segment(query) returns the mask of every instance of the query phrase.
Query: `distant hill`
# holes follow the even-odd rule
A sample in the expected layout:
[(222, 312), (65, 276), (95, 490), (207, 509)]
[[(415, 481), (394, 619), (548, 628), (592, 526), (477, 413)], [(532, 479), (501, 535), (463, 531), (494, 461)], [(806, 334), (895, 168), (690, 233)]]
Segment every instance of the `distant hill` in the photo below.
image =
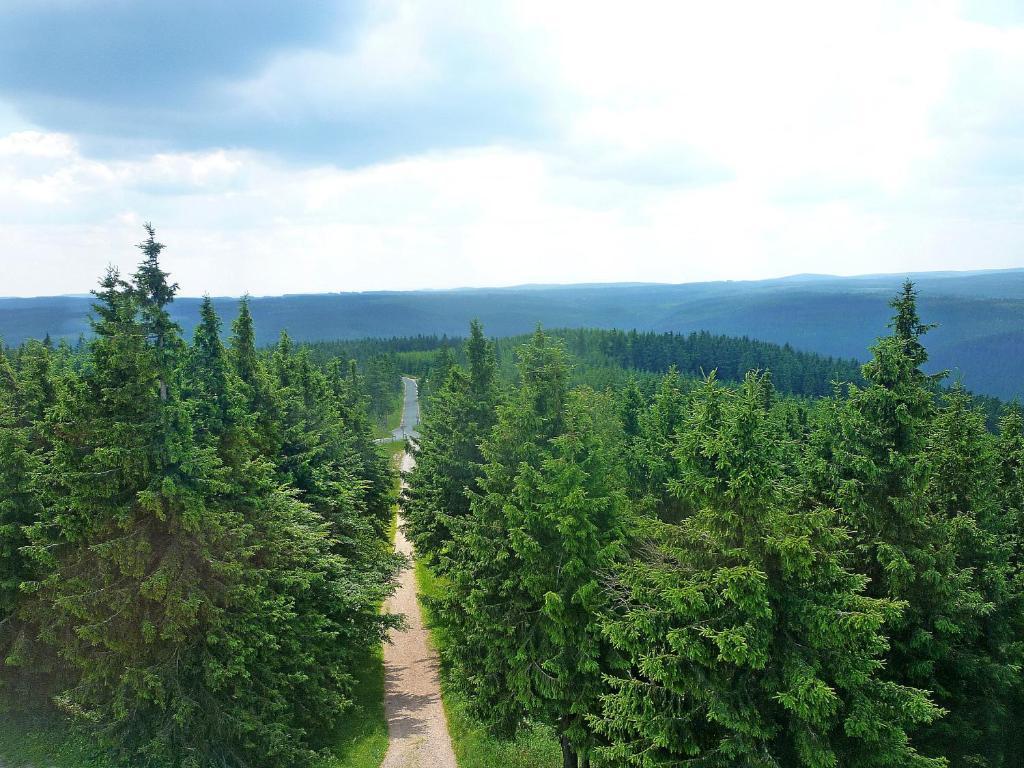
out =
[[(254, 298), (251, 305), (262, 344), (271, 341), (285, 328), (297, 340), (343, 339), (437, 334), (463, 335), (470, 319), (479, 318), (491, 336), (508, 336), (528, 331), (539, 322), (549, 327), (586, 327), (688, 332), (698, 330), (781, 343), (834, 357), (866, 359), (868, 346), (885, 330), (890, 311), (886, 302), (899, 288), (904, 275), (874, 275), (855, 277), (800, 275), (780, 279), (679, 284), (607, 284), (429, 291), (322, 294)], [(910, 274), (921, 293), (919, 305), (923, 320), (940, 324), (927, 338), (932, 370), (951, 369), (972, 390), (1004, 398), (1024, 396), (1024, 269), (970, 272), (941, 272)], [(87, 316), (90, 299), (78, 296), (0, 299), (0, 337), (14, 345), (29, 337), (76, 337), (88, 331)], [(199, 299), (183, 298), (172, 304), (172, 315), (190, 332), (198, 314)], [(227, 327), (236, 310), (237, 298), (214, 299)]]

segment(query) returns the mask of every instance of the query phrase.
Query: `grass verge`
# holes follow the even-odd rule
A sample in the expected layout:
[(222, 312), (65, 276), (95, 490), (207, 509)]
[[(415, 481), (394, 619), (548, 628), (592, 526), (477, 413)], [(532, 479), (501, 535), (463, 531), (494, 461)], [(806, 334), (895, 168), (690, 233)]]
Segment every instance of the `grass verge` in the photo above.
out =
[(0, 764), (7, 768), (115, 768), (115, 763), (103, 754), (87, 736), (77, 731), (67, 718), (55, 712), (42, 710), (26, 712), (0, 708)]
[(394, 429), (398, 428), (401, 424), (402, 414), (404, 403), (404, 394), (403, 397), (399, 398), (394, 406), (388, 413), (382, 422), (374, 422), (374, 428), (375, 432), (374, 437), (379, 438), (383, 438), (390, 437)]
[[(453, 685), (452, 677), (456, 672), (441, 663), (442, 698), (448, 721), (449, 729), (459, 768), (557, 768), (561, 767), (561, 751), (553, 731), (549, 728), (537, 725), (528, 727), (511, 739), (498, 739), (471, 715), (468, 698)], [(415, 563), (415, 573), (419, 594), (435, 598), (444, 594), (445, 584), (422, 560)], [(438, 651), (443, 650), (446, 640), (443, 630), (435, 624), (428, 608), (421, 606), (425, 622), (430, 628), (431, 639)]]
[(384, 708), (384, 673), (382, 649), (378, 648), (367, 656), (364, 664), (359, 665), (356, 687), (353, 692), (355, 705), (337, 726), (329, 748), (332, 756), (320, 762), (317, 768), (379, 768), (384, 758), (389, 743)]

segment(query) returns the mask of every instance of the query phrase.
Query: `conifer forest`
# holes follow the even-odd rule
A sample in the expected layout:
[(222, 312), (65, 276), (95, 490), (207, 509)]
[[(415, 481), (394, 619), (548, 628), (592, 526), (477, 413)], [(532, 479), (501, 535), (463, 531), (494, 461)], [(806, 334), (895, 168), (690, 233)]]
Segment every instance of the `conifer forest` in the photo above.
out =
[[(940, 373), (925, 373), (929, 325), (909, 280), (892, 296), (891, 317), (862, 365), (741, 338), (576, 329), (489, 340), (475, 320), (463, 339), (412, 338), (260, 345), (246, 300), (235, 318), (221, 319), (208, 298), (190, 339), (168, 314), (178, 288), (159, 262), (163, 247), (148, 224), (135, 273), (107, 272), (93, 292), (91, 333), (77, 344), (29, 339), (0, 357), (0, 712), (26, 712), (80, 735), (109, 766), (232, 768), (328, 765), (331, 735), (355, 705), (357, 677), (408, 619), (386, 607), (411, 561), (392, 548), (394, 515), (413, 548), (424, 613), (439, 654), (446, 709), (498, 745), (532, 734), (547, 766), (641, 768), (1013, 768), (1024, 753), (1024, 416), (1018, 404), (977, 397)], [(401, 405), (401, 374), (417, 381), (424, 417), (407, 443), (403, 488), (380, 424)]]

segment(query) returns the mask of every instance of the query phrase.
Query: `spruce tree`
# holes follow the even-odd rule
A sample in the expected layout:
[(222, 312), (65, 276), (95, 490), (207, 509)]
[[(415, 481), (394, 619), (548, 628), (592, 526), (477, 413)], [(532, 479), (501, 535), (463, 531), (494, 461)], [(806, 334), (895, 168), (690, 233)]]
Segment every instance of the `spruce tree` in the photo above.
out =
[(468, 371), (458, 366), (450, 366), (446, 380), (430, 400), (426, 415), (419, 429), (420, 437), (413, 449), (417, 463), (408, 478), (408, 485), (403, 497), (403, 509), (408, 533), (419, 555), (429, 558), (442, 572), (446, 566), (446, 553), (457, 527), (469, 514), (471, 493), (476, 491), (483, 458), (480, 447), (495, 422), (497, 404), (499, 399), (493, 346), (484, 338), (482, 326), (474, 320), (466, 347)]
[(500, 407), (497, 425), (482, 446), (485, 462), (478, 492), (471, 496), (471, 514), (456, 532), (448, 567), (452, 590), (438, 612), (454, 639), (448, 649), (471, 695), (476, 712), (498, 730), (510, 730), (526, 718), (553, 726), (561, 741), (565, 766), (588, 764), (593, 738), (588, 717), (596, 713), (608, 659), (608, 646), (601, 640), (598, 618), (605, 605), (598, 574), (616, 558), (627, 515), (621, 457), (621, 430), (612, 399), (589, 392), (567, 393), (568, 370), (562, 352), (539, 331), (523, 350), (520, 367), (521, 387), (511, 402)]
[[(335, 484), (332, 461), (314, 462), (345, 430), (331, 410), (299, 414), (316, 457), (306, 455), (313, 484), (305, 494), (282, 483), (274, 456), (263, 454), (264, 441), (248, 438), (246, 408), (265, 393), (257, 362), (247, 388), (228, 366), (217, 335), (219, 321), (208, 302), (192, 348), (186, 350), (165, 310), (174, 292), (161, 276), (157, 253), (148, 253), (132, 284), (110, 271), (96, 293), (94, 332), (81, 377), (67, 377), (53, 406), (46, 409), (45, 426), (54, 439), (47, 470), (38, 480), (46, 505), (29, 531), (33, 573), (23, 613), (39, 640), (53, 648), (66, 663), (55, 700), (64, 709), (95, 730), (109, 749), (134, 765), (203, 767), (257, 764), (278, 767), (308, 764), (315, 756), (316, 735), (329, 729), (349, 706), (355, 671), (396, 620), (378, 609), (393, 585), (394, 561), (385, 556), (383, 541), (345, 540), (331, 512), (344, 508), (352, 494)], [(297, 383), (287, 395), (307, 407), (325, 391), (317, 372), (290, 355), (287, 367)], [(286, 439), (303, 440), (294, 423), (274, 424)]]
[(38, 689), (42, 664), (38, 650), (32, 647), (29, 631), (19, 613), (25, 599), (21, 584), (33, 580), (35, 570), (24, 549), (29, 543), (27, 531), (39, 518), (43, 506), (34, 480), (44, 468), (48, 439), (43, 423), (46, 410), (53, 404), (54, 388), (51, 377), (49, 348), (38, 342), (30, 341), (17, 354), (17, 371), (0, 345), (0, 685), (6, 683)]
[(31, 476), (36, 462), (33, 456), (31, 426), (33, 419), (30, 403), (26, 402), (23, 384), (10, 360), (0, 346), (0, 627), (0, 638), (11, 623), (13, 614), (20, 601), (20, 585), (29, 573), (28, 562), (20, 550), (27, 542), (24, 529), (36, 519), (39, 505), (31, 486)]
[(238, 383), (240, 404), (245, 417), (251, 443), (257, 452), (268, 458), (277, 457), (280, 452), (282, 436), (280, 432), (281, 412), (281, 403), (273, 384), (272, 377), (256, 348), (256, 336), (248, 296), (241, 298), (238, 314), (233, 322), (228, 348), (228, 357)]
[[(1002, 509), (1014, 533), (1010, 536), (1013, 577), (1012, 592), (1015, 598), (1011, 612), (1013, 632), (1008, 654), (1020, 669), (1024, 669), (1024, 413), (1015, 401), (1005, 408), (999, 422), (996, 453), (999, 492)], [(1024, 754), (1024, 731), (1016, 725), (1024, 720), (1024, 674), (1017, 673), (1009, 692), (1009, 700), (1003, 750), (1009, 762), (1012, 757)]]
[(200, 306), (200, 321), (195, 330), (194, 337), (186, 365), (187, 396), (194, 401), (195, 410), (193, 416), (197, 437), (220, 439), (228, 431), (231, 419), (230, 368), (226, 352), (220, 338), (221, 324), (210, 299), (207, 295)]
[[(174, 366), (174, 356), (181, 349), (180, 327), (172, 321), (165, 307), (172, 301), (179, 285), (168, 283), (169, 274), (161, 269), (159, 259), (165, 245), (156, 241), (155, 229), (152, 224), (147, 223), (143, 226), (147, 234), (146, 240), (136, 246), (145, 255), (133, 277), (133, 281), (129, 288), (136, 302), (141, 318), (141, 327), (150, 340), (158, 376), (167, 376)], [(158, 387), (161, 400), (166, 400), (168, 381), (164, 378), (158, 378)]]
[(675, 524), (647, 518), (637, 529), (631, 544), (636, 556), (617, 569), (615, 609), (606, 622), (606, 634), (630, 663), (627, 674), (615, 674), (597, 726), (609, 743), (602, 751), (604, 764), (618, 766), (814, 766), (941, 766), (917, 754), (908, 741), (906, 728), (935, 718), (937, 711), (924, 692), (883, 680), (880, 674), (887, 645), (882, 626), (899, 612), (898, 603), (864, 595), (865, 579), (846, 568), (847, 536), (829, 509), (800, 510), (798, 489), (783, 472), (784, 441), (768, 411), (770, 393), (764, 377), (750, 373), (739, 393), (724, 389), (712, 376), (694, 397), (676, 446), (672, 490), (694, 512)]
[(52, 411), (49, 425), (57, 436), (45, 492), (56, 501), (32, 530), (33, 550), (42, 577), (34, 585), (32, 613), (42, 640), (56, 648), (77, 674), (58, 699), (61, 706), (98, 724), (109, 745), (157, 765), (169, 764), (188, 750), (186, 735), (198, 717), (209, 716), (186, 692), (194, 689), (193, 677), (203, 672), (198, 652), (209, 628), (219, 620), (242, 541), (241, 520), (207, 501), (226, 489), (215, 452), (194, 442), (187, 406), (172, 386), (174, 372), (169, 351), (180, 347), (171, 322), (139, 307), (144, 295), (167, 296), (166, 285), (127, 285), (111, 270), (96, 293), (94, 340), (89, 344), (92, 364), (81, 380)]
[(953, 766), (1003, 766), (1011, 756), (1004, 753), (1005, 733), (1012, 728), (1008, 708), (1020, 676), (1014, 634), (1023, 605), (1013, 563), (1015, 522), (999, 495), (999, 485), (992, 480), (999, 474), (994, 437), (987, 431), (984, 414), (973, 408), (970, 396), (958, 384), (948, 395), (931, 426), (921, 458), (922, 470), (927, 473), (926, 493), (937, 524), (943, 528), (956, 557), (955, 567), (972, 575), (971, 594), (977, 594), (984, 603), (978, 607), (976, 621), (961, 621), (955, 643), (936, 666), (939, 700), (950, 712), (926, 734), (934, 752), (948, 756)]
[(665, 521), (676, 520), (686, 513), (685, 506), (678, 497), (670, 492), (669, 481), (676, 474), (672, 448), (685, 414), (685, 399), (677, 371), (673, 366), (661, 380), (649, 408), (642, 410), (638, 419), (638, 434), (632, 441), (627, 459), (631, 479), (630, 488), (638, 503)]
[[(922, 372), (928, 356), (920, 337), (931, 328), (918, 320), (913, 287), (909, 282), (893, 303), (892, 335), (881, 338), (872, 349), (873, 357), (863, 368), (865, 386), (850, 385), (847, 400), (820, 410), (820, 421), (811, 439), (809, 472), (814, 488), (812, 497), (839, 509), (842, 522), (851, 528), (854, 544), (854, 569), (869, 578), (868, 594), (907, 603), (901, 618), (889, 627), (891, 649), (887, 656), (886, 676), (894, 682), (931, 691), (938, 705), (953, 709), (952, 723), (966, 716), (954, 690), (959, 660), (971, 654), (970, 648), (990, 609), (970, 567), (966, 563), (947, 514), (928, 501), (929, 463), (922, 459), (935, 415), (935, 386), (939, 376)], [(915, 736), (925, 753), (943, 756), (950, 742), (942, 736), (944, 726), (921, 729)]]

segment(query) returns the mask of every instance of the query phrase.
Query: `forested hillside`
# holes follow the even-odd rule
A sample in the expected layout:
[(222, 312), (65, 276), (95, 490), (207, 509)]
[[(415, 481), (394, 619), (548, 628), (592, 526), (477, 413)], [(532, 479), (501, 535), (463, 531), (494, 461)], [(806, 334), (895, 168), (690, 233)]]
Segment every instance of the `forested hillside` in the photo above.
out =
[[(715, 335), (704, 332), (684, 334), (588, 329), (553, 329), (546, 334), (561, 341), (569, 358), (568, 375), (571, 385), (585, 385), (598, 389), (635, 384), (644, 394), (652, 395), (664, 373), (675, 370), (681, 387), (687, 390), (713, 371), (719, 380), (740, 382), (750, 370), (769, 371), (776, 391), (805, 399), (831, 395), (837, 385), (863, 384), (862, 366), (855, 361), (827, 357), (753, 339)], [(428, 396), (442, 384), (452, 366), (469, 362), (461, 338), (423, 336), (312, 343), (308, 346), (316, 359), (355, 359), (368, 371), (396, 369), (419, 377)], [(492, 341), (499, 378), (509, 386), (518, 381), (517, 350), (530, 339), (529, 335), (499, 338)], [(985, 412), (989, 426), (996, 426), (1004, 404), (996, 398), (972, 394), (972, 404)], [(936, 379), (932, 386), (937, 393), (949, 386)]]
[[(904, 276), (856, 277), (799, 276), (777, 280), (661, 285), (596, 285), (308, 295), (251, 298), (250, 306), (257, 323), (260, 344), (272, 343), (283, 328), (299, 341), (423, 335), (461, 335), (473, 317), (482, 321), (492, 335), (500, 337), (530, 332), (538, 322), (553, 328), (579, 327), (685, 333), (700, 331), (759, 339), (833, 357), (865, 360), (866, 350), (887, 318), (887, 299), (898, 287)], [(1009, 399), (1024, 393), (1024, 270), (968, 273), (924, 273), (911, 276), (921, 293), (921, 310), (938, 326), (930, 336), (929, 371), (953, 370), (971, 390)], [(80, 296), (30, 299), (0, 299), (0, 337), (15, 344), (29, 337), (74, 338), (89, 331), (87, 319), (89, 299)], [(180, 299), (171, 308), (172, 317), (189, 333), (199, 318), (199, 299)], [(237, 299), (213, 299), (218, 312), (229, 316), (237, 312)]]
[[(32, 339), (0, 353), (0, 712), (59, 714), (101, 751), (106, 766), (217, 768), (320, 766), (355, 696), (356, 680), (403, 618), (381, 610), (404, 562), (390, 542), (397, 477), (374, 438), (373, 419), (394, 408), (399, 373), (419, 376), (425, 415), (411, 453), (401, 507), (442, 664), (448, 710), (496, 755), (514, 755), (523, 733), (530, 734), (532, 768), (551, 768), (559, 751), (563, 768), (654, 768), (660, 766), (843, 768), (1010, 768), (1024, 749), (1024, 464), (1024, 415), (1018, 405), (979, 399), (932, 371), (926, 344), (934, 331), (909, 280), (896, 297), (863, 366), (746, 337), (573, 328), (488, 340), (475, 319), (465, 339), (432, 336), (295, 343), (287, 333), (261, 348), (249, 302), (242, 300), (226, 334), (213, 301), (204, 300), (189, 341), (170, 313), (177, 289), (159, 263), (162, 247), (149, 227), (140, 265), (129, 278), (110, 270), (94, 293), (90, 336), (77, 344)], [(409, 706), (416, 695), (388, 690)]]
[[(1018, 405), (1006, 406), (994, 432), (961, 387), (943, 388), (927, 371), (926, 334), (911, 283), (893, 301), (890, 331), (875, 342), (856, 382), (820, 399), (794, 399), (779, 391), (770, 372), (754, 371), (729, 384), (710, 371), (697, 385), (686, 385), (674, 371), (660, 377), (650, 394), (633, 380), (603, 389), (574, 383), (567, 341), (538, 330), (518, 347), (516, 377), (500, 376), (500, 355), (475, 322), (460, 354), (445, 353), (447, 373), (428, 400), (404, 503), (408, 532), (435, 582), (430, 606), (442, 643), (447, 682), (479, 721), (499, 737), (541, 725), (561, 747), (563, 766), (738, 766), (996, 768), (1019, 764), (1024, 709), (1024, 418)], [(628, 337), (592, 334), (596, 346)]]
[(318, 756), (351, 704), (355, 680), (400, 617), (380, 613), (402, 561), (391, 550), (389, 537), (394, 497), (394, 469), (373, 443), (363, 378), (338, 360), (322, 366), (283, 333), (272, 349), (260, 352), (250, 307), (243, 301), (224, 345), (215, 306), (205, 300), (190, 342), (168, 312), (177, 290), (157, 261), (162, 248), (150, 228), (138, 270), (127, 280), (112, 269), (94, 293), (91, 339), (81, 348), (30, 341), (0, 356), (0, 719), (14, 712), (60, 711), (99, 745), (111, 764), (173, 768), (307, 765)]

